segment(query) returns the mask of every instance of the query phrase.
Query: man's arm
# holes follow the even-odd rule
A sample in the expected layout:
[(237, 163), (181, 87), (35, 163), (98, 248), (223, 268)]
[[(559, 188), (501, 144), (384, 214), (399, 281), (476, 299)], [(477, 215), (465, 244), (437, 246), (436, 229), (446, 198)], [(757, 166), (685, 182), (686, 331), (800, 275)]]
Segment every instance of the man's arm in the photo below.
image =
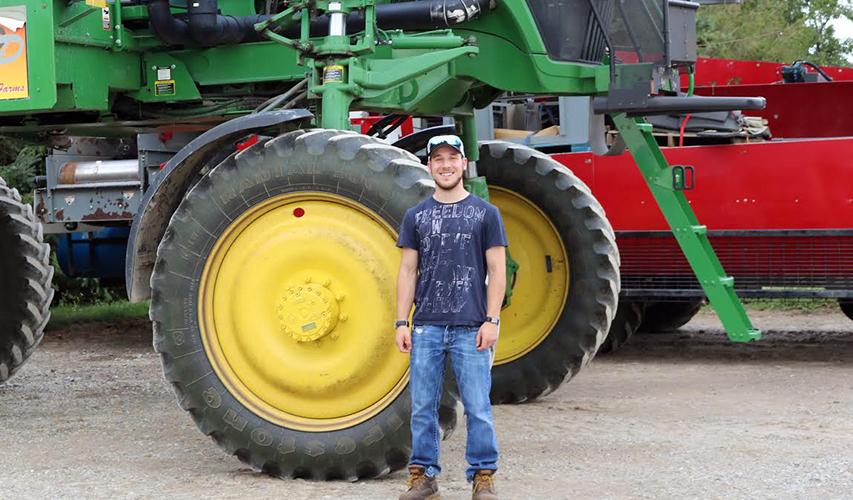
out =
[[(487, 291), (487, 316), (499, 317), (506, 289), (506, 259), (504, 246), (495, 246), (486, 250), (486, 258), (488, 278)], [(477, 350), (484, 350), (490, 348), (497, 342), (499, 327), (487, 321), (480, 327), (477, 337)]]
[[(414, 300), (417, 279), (418, 251), (413, 249), (403, 247), (397, 282), (397, 311), (396, 320), (408, 319)], [(400, 351), (406, 353), (411, 351), (411, 328), (402, 326), (396, 329), (396, 342)]]

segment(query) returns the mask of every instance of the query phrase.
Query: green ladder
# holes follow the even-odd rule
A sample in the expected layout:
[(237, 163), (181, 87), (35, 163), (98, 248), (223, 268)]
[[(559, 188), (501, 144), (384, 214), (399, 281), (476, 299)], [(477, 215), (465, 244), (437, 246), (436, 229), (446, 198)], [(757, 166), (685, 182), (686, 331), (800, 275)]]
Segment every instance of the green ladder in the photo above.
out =
[(699, 223), (683, 193), (677, 186), (679, 182), (684, 183), (684, 169), (676, 170), (667, 163), (652, 133), (652, 126), (641, 117), (630, 117), (623, 113), (611, 115), (615, 124), (622, 136), (681, 248), (711, 304), (721, 321), (731, 341), (744, 342), (761, 339), (761, 331), (754, 328), (739, 298), (734, 290), (734, 278), (726, 275), (708, 239), (706, 227)]

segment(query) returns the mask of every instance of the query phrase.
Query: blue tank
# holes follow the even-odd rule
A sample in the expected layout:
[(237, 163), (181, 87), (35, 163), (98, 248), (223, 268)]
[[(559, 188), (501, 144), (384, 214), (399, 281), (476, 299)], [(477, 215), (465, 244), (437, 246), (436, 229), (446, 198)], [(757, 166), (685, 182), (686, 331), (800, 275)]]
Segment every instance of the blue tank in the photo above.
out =
[(125, 264), (125, 255), (130, 227), (109, 227), (95, 232), (79, 232), (57, 235), (58, 240), (56, 251), (58, 262), (64, 274), (70, 277), (78, 277), (99, 278), (111, 281), (124, 280)]

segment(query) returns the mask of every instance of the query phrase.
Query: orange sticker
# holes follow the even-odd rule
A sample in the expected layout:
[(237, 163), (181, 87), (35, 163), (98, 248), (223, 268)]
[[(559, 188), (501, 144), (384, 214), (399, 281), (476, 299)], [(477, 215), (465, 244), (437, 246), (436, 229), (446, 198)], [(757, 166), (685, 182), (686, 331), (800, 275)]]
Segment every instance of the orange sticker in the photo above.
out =
[(2, 28), (2, 35), (0, 35), (0, 100), (20, 99), (29, 97), (26, 40), (26, 6), (0, 7), (0, 28)]

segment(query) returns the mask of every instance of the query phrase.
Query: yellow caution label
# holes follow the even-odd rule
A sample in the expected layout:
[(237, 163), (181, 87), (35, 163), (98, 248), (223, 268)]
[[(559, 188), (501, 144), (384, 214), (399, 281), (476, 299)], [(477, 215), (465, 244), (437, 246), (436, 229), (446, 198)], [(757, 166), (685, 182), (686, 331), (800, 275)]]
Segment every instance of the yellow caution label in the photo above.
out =
[(176, 84), (175, 80), (156, 80), (154, 83), (154, 92), (155, 96), (174, 96), (176, 93)]
[(27, 56), (26, 5), (16, 6), (0, 7), (0, 28), (2, 32), (0, 36), (0, 100), (24, 99), (29, 97)]
[(85, 3), (90, 6), (98, 8), (106, 8), (107, 6), (107, 1), (105, 0), (85, 0)]
[(323, 74), (323, 84), (327, 83), (338, 82), (344, 82), (344, 66), (338, 65), (329, 65), (324, 67)]

